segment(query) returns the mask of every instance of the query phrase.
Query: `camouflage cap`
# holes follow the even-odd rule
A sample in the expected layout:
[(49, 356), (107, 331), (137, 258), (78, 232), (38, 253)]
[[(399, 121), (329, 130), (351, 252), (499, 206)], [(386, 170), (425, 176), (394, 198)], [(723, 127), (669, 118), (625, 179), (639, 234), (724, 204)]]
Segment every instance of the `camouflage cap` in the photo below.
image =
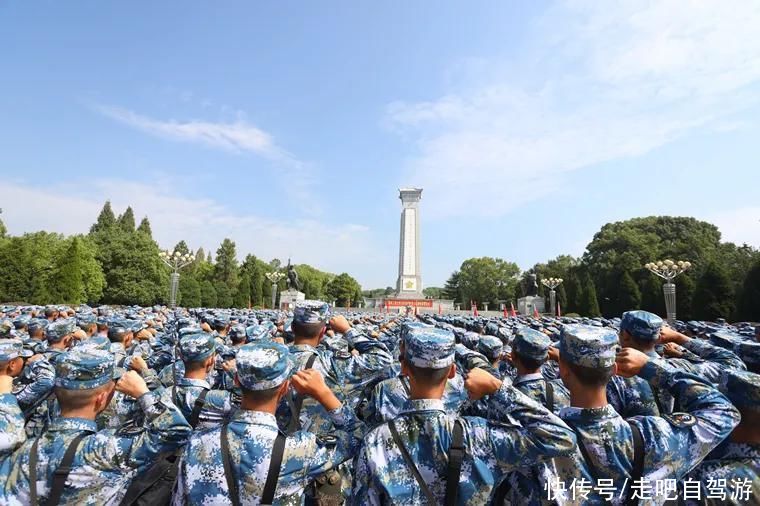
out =
[(111, 342), (107, 337), (101, 336), (93, 336), (83, 341), (78, 345), (77, 345), (76, 349), (81, 350), (92, 350), (92, 349), (108, 351), (110, 350)]
[(443, 368), (449, 366), (454, 363), (455, 357), (455, 347), (456, 345), (453, 333), (447, 330), (430, 327), (414, 328), (408, 331), (405, 340), (405, 360), (418, 367), (437, 369)]
[(324, 323), (329, 319), (330, 313), (328, 304), (322, 301), (314, 300), (303, 300), (305, 301), (296, 302), (293, 312), (293, 322), (304, 324), (317, 323)]
[(277, 387), (290, 378), (293, 370), (289, 349), (284, 345), (271, 341), (259, 341), (244, 345), (238, 349), (236, 358), (237, 376), (242, 386), (249, 390), (261, 391)]
[(7, 362), (16, 358), (19, 357), (27, 358), (33, 355), (32, 351), (25, 348), (22, 339), (11, 338), (0, 340), (0, 362)]
[(48, 341), (52, 343), (60, 342), (65, 337), (72, 334), (75, 330), (75, 323), (73, 319), (65, 319), (63, 320), (58, 320), (49, 324), (46, 329), (46, 336)]
[(628, 332), (633, 337), (639, 340), (652, 342), (658, 339), (663, 322), (662, 318), (655, 314), (641, 310), (636, 310), (623, 313), (620, 325), (620, 330)]
[(710, 342), (716, 346), (729, 350), (733, 350), (738, 343), (742, 342), (743, 338), (738, 335), (728, 331), (716, 331), (711, 334), (709, 338)]
[(760, 366), (760, 343), (749, 341), (742, 341), (737, 343), (734, 348), (734, 353), (740, 357), (744, 363), (753, 368)]
[(751, 372), (728, 369), (722, 373), (719, 389), (737, 408), (744, 409), (760, 410), (760, 375)]
[(517, 352), (521, 357), (542, 362), (548, 357), (548, 350), (551, 344), (551, 339), (543, 333), (527, 327), (522, 327), (515, 335), (512, 344), (513, 351)]
[(501, 340), (497, 337), (490, 335), (483, 335), (478, 342), (478, 351), (487, 357), (489, 360), (493, 361), (500, 357), (503, 345)]
[(231, 327), (228, 334), (231, 339), (239, 342), (246, 338), (246, 329), (244, 325), (240, 324), (236, 324)]
[(14, 326), (11, 321), (5, 320), (0, 322), (0, 338), (9, 338), (14, 336)]
[(559, 346), (561, 357), (569, 362), (580, 366), (597, 369), (611, 367), (615, 362), (618, 343), (618, 337), (613, 329), (579, 324), (565, 325), (561, 333)]
[(56, 362), (56, 371), (55, 386), (68, 390), (83, 390), (96, 388), (118, 378), (123, 371), (115, 367), (114, 355), (106, 351), (95, 349), (75, 349), (65, 353), (61, 359)]
[(271, 337), (271, 330), (268, 326), (262, 325), (253, 325), (246, 327), (245, 332), (247, 338), (247, 342), (250, 342), (268, 339)]
[(219, 314), (214, 317), (211, 322), (214, 327), (219, 327), (228, 325), (230, 321), (230, 316), (227, 314)]
[(202, 332), (198, 332), (182, 337), (179, 344), (180, 354), (184, 362), (198, 362), (206, 359), (214, 353), (216, 348), (216, 341), (212, 334)]
[(95, 324), (97, 320), (94, 314), (90, 313), (80, 314), (76, 316), (77, 325), (81, 327), (87, 325)]
[(472, 331), (467, 331), (460, 336), (460, 342), (467, 348), (472, 350), (476, 350), (479, 342), (482, 336), (476, 332)]
[(49, 323), (46, 319), (35, 318), (30, 320), (27, 326), (27, 331), (31, 334), (36, 332), (41, 329), (44, 330), (46, 329)]

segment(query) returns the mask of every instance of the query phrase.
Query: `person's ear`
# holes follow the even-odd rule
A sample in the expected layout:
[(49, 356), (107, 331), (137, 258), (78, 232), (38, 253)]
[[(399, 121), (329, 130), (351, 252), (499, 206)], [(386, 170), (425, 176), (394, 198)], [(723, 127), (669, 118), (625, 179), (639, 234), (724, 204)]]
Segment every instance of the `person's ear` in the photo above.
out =
[(214, 368), (215, 364), (215, 353), (212, 353), (206, 360), (205, 369), (206, 367), (206, 372), (209, 372)]
[(99, 413), (106, 409), (110, 403), (115, 392), (115, 383), (112, 383), (110, 388), (104, 390), (97, 394), (95, 398), (95, 402), (94, 407), (96, 413)]
[(614, 363), (612, 369), (612, 373), (613, 375), (617, 375), (618, 370), (618, 366), (617, 363)]
[(16, 357), (9, 365), (9, 372), (11, 377), (15, 377), (20, 375), (23, 369), (24, 365), (24, 359), (21, 357)]
[(448, 378), (449, 379), (453, 379), (456, 375), (456, 370), (457, 372), (456, 365), (454, 364), (452, 364), (449, 369)]

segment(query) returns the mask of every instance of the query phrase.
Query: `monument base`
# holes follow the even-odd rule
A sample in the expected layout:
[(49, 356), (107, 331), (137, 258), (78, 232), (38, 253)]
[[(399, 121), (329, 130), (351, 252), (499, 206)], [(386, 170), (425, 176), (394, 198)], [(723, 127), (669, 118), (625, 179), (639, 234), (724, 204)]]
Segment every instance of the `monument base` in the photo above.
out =
[(302, 301), (306, 298), (304, 293), (297, 290), (289, 289), (280, 292), (280, 310), (292, 310), (295, 306), (296, 302)]
[(541, 313), (545, 312), (545, 302), (544, 297), (538, 296), (526, 296), (518, 299), (518, 312), (523, 315), (533, 315), (535, 310)]

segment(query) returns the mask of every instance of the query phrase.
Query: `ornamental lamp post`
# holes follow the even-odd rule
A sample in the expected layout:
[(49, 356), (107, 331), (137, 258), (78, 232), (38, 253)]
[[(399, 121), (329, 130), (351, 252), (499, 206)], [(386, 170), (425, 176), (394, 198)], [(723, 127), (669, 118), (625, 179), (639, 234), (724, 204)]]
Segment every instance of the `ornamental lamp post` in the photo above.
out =
[(556, 293), (555, 289), (563, 282), (563, 279), (550, 277), (551, 278), (542, 279), (541, 282), (544, 286), (550, 289), (550, 298), (551, 312), (552, 316), (556, 316)]
[(643, 266), (654, 274), (662, 278), (666, 281), (663, 285), (663, 291), (665, 300), (667, 319), (670, 324), (674, 323), (676, 319), (676, 287), (672, 280), (680, 274), (691, 268), (691, 263), (687, 261), (674, 261), (667, 259), (668, 260), (647, 263)]
[(168, 250), (159, 252), (159, 258), (168, 266), (173, 270), (170, 277), (170, 307), (175, 310), (176, 306), (176, 302), (180, 273), (179, 275), (179, 270), (194, 261), (195, 257), (190, 253), (181, 254), (178, 250), (172, 253)]
[(286, 275), (281, 272), (277, 271), (273, 271), (265, 274), (266, 278), (272, 283), (272, 309), (275, 309), (276, 299), (278, 284)]

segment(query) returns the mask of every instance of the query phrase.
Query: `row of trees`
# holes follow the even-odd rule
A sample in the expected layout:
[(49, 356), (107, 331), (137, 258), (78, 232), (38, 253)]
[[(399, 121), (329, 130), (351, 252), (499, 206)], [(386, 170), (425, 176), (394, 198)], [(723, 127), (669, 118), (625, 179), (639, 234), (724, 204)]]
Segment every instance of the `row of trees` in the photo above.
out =
[(548, 296), (548, 291), (540, 282), (542, 278), (559, 277), (565, 281), (557, 288), (557, 299), (564, 313), (573, 312), (584, 315), (613, 317), (627, 310), (639, 308), (665, 315), (662, 280), (643, 268), (644, 263), (667, 258), (691, 261), (693, 268), (677, 278), (677, 312), (679, 319), (713, 320), (720, 317), (736, 320), (760, 321), (760, 251), (749, 246), (720, 241), (720, 233), (714, 225), (691, 218), (661, 216), (641, 218), (607, 224), (593, 237), (581, 259), (564, 254), (544, 263), (538, 263), (522, 274), (514, 263), (491, 257), (467, 259), (449, 278), (443, 290), (443, 296), (454, 300), (469, 308), (472, 300), (480, 306), (487, 302), (492, 309), (499, 301), (515, 301), (525, 293), (525, 286), (531, 274), (535, 274), (539, 284), (539, 295)]
[[(31, 233), (8, 238), (4, 224), (0, 220), (0, 300), (37, 304), (60, 303), (77, 304), (81, 303), (132, 304), (149, 305), (166, 303), (168, 299), (169, 270), (159, 258), (160, 246), (153, 240), (150, 222), (146, 216), (136, 227), (134, 211), (129, 207), (118, 217), (114, 214), (110, 202), (106, 202), (89, 234), (68, 237), (46, 232)], [(250, 254), (239, 264), (235, 242), (225, 238), (216, 252), (216, 259), (199, 247), (195, 252), (193, 262), (181, 272), (178, 303), (188, 307), (263, 307), (271, 304), (272, 286), (265, 276), (267, 272), (284, 269), (278, 259), (266, 262)], [(361, 287), (355, 279), (346, 273), (335, 276), (305, 264), (295, 265), (306, 297), (334, 301), (339, 305), (356, 305), (361, 300)], [(185, 241), (181, 241), (172, 249), (183, 254), (192, 252)], [(286, 285), (284, 279), (278, 288), (282, 290)]]

